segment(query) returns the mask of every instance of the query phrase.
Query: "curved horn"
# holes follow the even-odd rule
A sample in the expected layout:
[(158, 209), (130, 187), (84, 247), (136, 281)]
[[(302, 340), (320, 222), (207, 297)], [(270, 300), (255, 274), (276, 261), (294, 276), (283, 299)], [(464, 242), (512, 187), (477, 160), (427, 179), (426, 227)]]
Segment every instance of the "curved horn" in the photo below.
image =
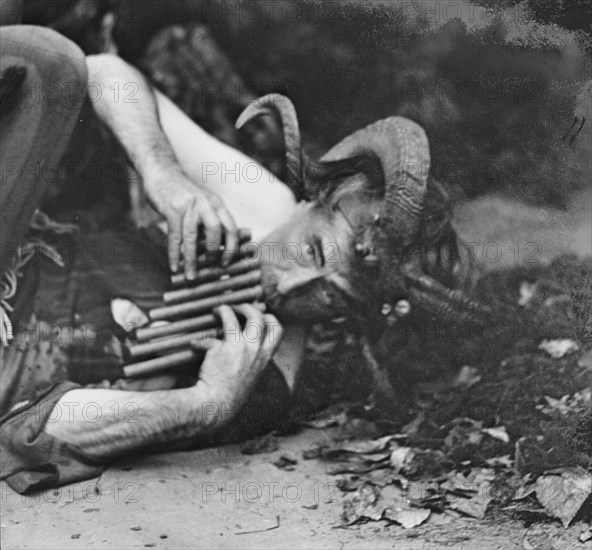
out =
[(329, 182), (337, 181), (360, 172), (368, 172), (375, 171), (375, 158), (364, 154), (348, 156), (332, 161), (317, 162), (310, 159), (302, 147), (298, 120), (295, 108), (290, 99), (280, 94), (268, 94), (251, 103), (241, 114), (234, 125), (239, 129), (250, 121), (260, 116), (277, 114), (281, 121), (284, 138), (284, 143), (286, 159), (286, 183), (293, 192), (298, 200), (305, 199), (312, 200), (316, 198), (320, 192), (326, 189)]
[(413, 243), (419, 229), (426, 191), (430, 160), (428, 139), (424, 131), (417, 123), (402, 117), (392, 117), (378, 121), (347, 137), (334, 147), (322, 158), (320, 162), (340, 160), (344, 158), (371, 154), (380, 160), (385, 184), (385, 190), (383, 207), (380, 213), (380, 225), (393, 243), (404, 248)]
[(290, 99), (280, 94), (268, 94), (251, 103), (241, 114), (235, 124), (237, 129), (242, 128), (246, 123), (255, 118), (266, 115), (271, 115), (275, 112), (279, 115), (283, 130), (286, 161), (287, 184), (296, 195), (298, 201), (304, 196), (304, 176), (303, 167), (307, 160), (303, 156), (298, 119), (294, 106)]

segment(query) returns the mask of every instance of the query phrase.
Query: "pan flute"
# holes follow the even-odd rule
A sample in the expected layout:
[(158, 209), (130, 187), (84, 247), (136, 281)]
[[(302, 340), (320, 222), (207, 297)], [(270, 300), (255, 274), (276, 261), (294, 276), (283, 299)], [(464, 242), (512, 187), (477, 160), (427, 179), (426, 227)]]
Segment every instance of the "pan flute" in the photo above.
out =
[(222, 304), (254, 303), (260, 309), (264, 310), (260, 265), (255, 253), (257, 248), (250, 242), (250, 231), (240, 230), (240, 247), (231, 257), (228, 267), (220, 266), (220, 253), (203, 253), (198, 256), (198, 270), (195, 279), (188, 281), (183, 273), (175, 274), (171, 277), (172, 289), (163, 294), (164, 305), (147, 312), (152, 326), (136, 329), (134, 340), (124, 343), (124, 357), (126, 364), (123, 369), (126, 377), (144, 376), (195, 362), (199, 352), (193, 351), (192, 342), (221, 335), (220, 321), (211, 311)]

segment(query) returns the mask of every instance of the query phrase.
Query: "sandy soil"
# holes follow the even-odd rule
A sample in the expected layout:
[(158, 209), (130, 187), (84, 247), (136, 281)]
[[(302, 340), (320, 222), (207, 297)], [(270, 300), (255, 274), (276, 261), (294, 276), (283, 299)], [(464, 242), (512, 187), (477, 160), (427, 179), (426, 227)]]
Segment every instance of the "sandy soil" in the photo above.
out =
[[(99, 479), (29, 497), (20, 497), (2, 484), (2, 548), (68, 549), (85, 548), (365, 548), (434, 549), (446, 547), (471, 550), (523, 548), (523, 538), (536, 535), (535, 531), (545, 531), (557, 550), (585, 546), (576, 541), (582, 526), (576, 526), (564, 531), (557, 522), (528, 528), (518, 522), (481, 521), (450, 515), (433, 515), (425, 525), (409, 530), (383, 522), (347, 527), (341, 526), (342, 494), (335, 486), (337, 476), (326, 475), (323, 463), (317, 460), (302, 461), (301, 451), (331, 439), (332, 431), (328, 430), (308, 430), (296, 435), (280, 439), (280, 447), (276, 452), (250, 456), (242, 455), (236, 446), (148, 457), (132, 462), (119, 464), (109, 470)], [(271, 463), (286, 452), (299, 460), (294, 471), (288, 472), (277, 468)], [(97, 495), (94, 490), (98, 484), (103, 494)]]

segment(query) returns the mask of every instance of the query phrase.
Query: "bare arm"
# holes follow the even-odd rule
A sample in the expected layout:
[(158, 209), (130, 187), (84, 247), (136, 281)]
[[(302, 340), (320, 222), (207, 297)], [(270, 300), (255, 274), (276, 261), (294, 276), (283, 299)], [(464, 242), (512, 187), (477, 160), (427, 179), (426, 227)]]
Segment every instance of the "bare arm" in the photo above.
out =
[[(164, 181), (174, 180), (173, 175), (181, 171), (193, 185), (220, 198), (237, 224), (251, 229), (255, 241), (265, 237), (291, 216), (296, 205), (293, 194), (284, 183), (256, 162), (239, 151), (221, 142), (198, 126), (167, 98), (148, 84), (141, 73), (116, 56), (109, 54), (102, 54), (87, 57), (91, 83), (99, 85), (90, 87), (91, 96), (101, 94), (100, 99), (92, 102), (100, 118), (113, 129), (143, 177), (148, 193)], [(116, 102), (116, 90), (120, 94)]]
[(227, 418), (219, 412), (224, 408), (207, 395), (203, 386), (198, 383), (195, 387), (183, 389), (145, 392), (122, 391), (105, 389), (78, 389), (67, 392), (55, 406), (61, 412), (59, 420), (55, 422), (48, 421), (44, 429), (46, 433), (77, 447), (89, 456), (99, 459), (107, 459), (122, 455), (137, 449), (184, 439), (188, 440), (221, 426)]
[(223, 230), (226, 234), (227, 247), (234, 249), (237, 245), (237, 229), (233, 219), (221, 199), (203, 186), (197, 185), (191, 181), (181, 167), (160, 123), (156, 100), (152, 88), (140, 72), (115, 55), (101, 54), (89, 56), (87, 60), (92, 104), (100, 119), (110, 127), (121, 143), (141, 176), (148, 196), (156, 209), (166, 218), (169, 229), (169, 261), (174, 272), (178, 268), (181, 249), (185, 260), (185, 272), (190, 279), (194, 277), (199, 224), (204, 224), (206, 240), (210, 243), (221, 244)]
[[(56, 404), (61, 413), (57, 422), (47, 422), (45, 432), (78, 448), (89, 456), (100, 459), (109, 459), (140, 448), (191, 439), (213, 432), (226, 424), (244, 403), (259, 376), (271, 358), (282, 336), (281, 326), (273, 316), (264, 314), (250, 304), (235, 307), (246, 319), (246, 327), (252, 326), (250, 332), (237, 330), (238, 320), (230, 307), (224, 305), (218, 309), (225, 331), (225, 341), (213, 340), (195, 343), (195, 347), (209, 349), (200, 368), (199, 379), (195, 387), (162, 391), (134, 392), (103, 389), (78, 389), (67, 392)], [(252, 329), (253, 322), (260, 327), (255, 338)]]
[(254, 242), (260, 241), (281, 225), (293, 214), (296, 204), (294, 196), (288, 187), (279, 179), (255, 161), (237, 150), (221, 142), (206, 132), (191, 120), (175, 105), (168, 98), (156, 91), (155, 95), (160, 115), (161, 124), (183, 169), (191, 179), (215, 193), (220, 197), (240, 227), (248, 227), (252, 233)]

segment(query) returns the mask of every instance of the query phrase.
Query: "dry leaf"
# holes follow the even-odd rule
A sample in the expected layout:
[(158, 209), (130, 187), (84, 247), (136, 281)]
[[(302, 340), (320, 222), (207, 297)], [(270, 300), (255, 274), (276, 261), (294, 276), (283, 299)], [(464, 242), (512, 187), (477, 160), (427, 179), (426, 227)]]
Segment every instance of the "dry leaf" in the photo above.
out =
[(525, 485), (519, 488), (516, 492), (513, 498), (513, 500), (521, 500), (532, 494), (536, 491), (536, 486), (534, 483), (530, 483), (532, 484)]
[(525, 550), (555, 550), (551, 539), (543, 526), (534, 524), (524, 534), (522, 538), (522, 548)]
[(510, 440), (506, 430), (505, 426), (497, 426), (499, 427), (488, 428), (482, 429), (482, 432), (492, 437), (502, 441), (509, 444)]
[(488, 466), (493, 468), (498, 467), (511, 469), (514, 465), (514, 461), (509, 454), (497, 457), (492, 457), (485, 460), (485, 462)]
[(518, 301), (518, 305), (523, 306), (527, 306), (535, 295), (537, 287), (537, 283), (531, 283), (526, 281), (522, 281), (520, 285), (519, 292), (520, 292), (520, 296)]
[(573, 353), (579, 350), (578, 344), (574, 341), (569, 339), (557, 339), (553, 340), (544, 340), (539, 346), (540, 349), (548, 353), (552, 358), (559, 359), (568, 354)]
[(383, 510), (376, 506), (380, 495), (380, 490), (373, 485), (366, 483), (351, 495), (344, 496), (344, 510), (343, 515), (346, 522), (349, 525), (361, 520), (371, 520), (376, 521), (382, 518)]
[(385, 463), (350, 462), (343, 463), (339, 463), (328, 466), (326, 472), (328, 475), (351, 474), (362, 474), (379, 469), (385, 468), (389, 465)]
[(582, 469), (564, 469), (561, 475), (545, 475), (538, 478), (536, 482), (536, 496), (541, 504), (549, 514), (560, 519), (565, 527), (567, 528), (586, 500), (592, 492), (592, 477), (590, 473)]
[(491, 483), (495, 478), (494, 472), (489, 469), (484, 469), (473, 468), (467, 477), (457, 472), (449, 475), (449, 480), (440, 486), (447, 491), (447, 499), (449, 507), (466, 515), (480, 519), (484, 518), (491, 496)]
[(350, 441), (341, 443), (329, 451), (345, 451), (351, 453), (369, 454), (373, 453), (377, 453), (386, 449), (387, 449), (389, 443), (394, 437), (389, 435), (378, 439)]
[(319, 429), (323, 429), (336, 426), (342, 426), (347, 420), (347, 411), (341, 406), (332, 406), (320, 412), (312, 418), (302, 422), (303, 426)]
[(482, 430), (482, 422), (473, 420), (469, 418), (459, 418), (453, 421), (454, 424), (445, 438), (444, 441), (448, 449), (453, 449), (466, 446), (467, 445), (479, 445), (483, 439)]
[(291, 455), (287, 454), (283, 454), (276, 460), (272, 462), (273, 465), (280, 469), (287, 471), (295, 471), (295, 465), (298, 464), (298, 460)]
[(398, 447), (393, 450), (390, 457), (390, 465), (393, 469), (395, 474), (413, 475), (419, 473), (426, 475), (439, 475), (443, 464), (446, 458), (443, 452), (439, 450), (424, 449), (416, 449), (408, 447)]
[(417, 526), (427, 520), (431, 513), (430, 509), (410, 509), (392, 510), (388, 507), (384, 512), (384, 518), (401, 524), (406, 530)]
[(379, 488), (372, 483), (364, 482), (356, 489), (355, 493), (347, 495), (344, 500), (344, 516), (348, 524), (363, 520), (377, 521), (383, 518), (400, 524), (407, 529), (414, 527), (424, 522), (430, 515), (430, 509), (416, 508), (410, 507), (407, 501), (407, 493), (395, 485), (390, 485)]
[(403, 470), (409, 457), (413, 454), (413, 449), (409, 447), (397, 447), (391, 454), (390, 460), (390, 464), (395, 471), (397, 473)]
[(461, 368), (456, 377), (453, 384), (454, 387), (467, 389), (471, 387), (477, 383), (481, 380), (481, 376), (479, 373), (479, 369), (466, 365)]

